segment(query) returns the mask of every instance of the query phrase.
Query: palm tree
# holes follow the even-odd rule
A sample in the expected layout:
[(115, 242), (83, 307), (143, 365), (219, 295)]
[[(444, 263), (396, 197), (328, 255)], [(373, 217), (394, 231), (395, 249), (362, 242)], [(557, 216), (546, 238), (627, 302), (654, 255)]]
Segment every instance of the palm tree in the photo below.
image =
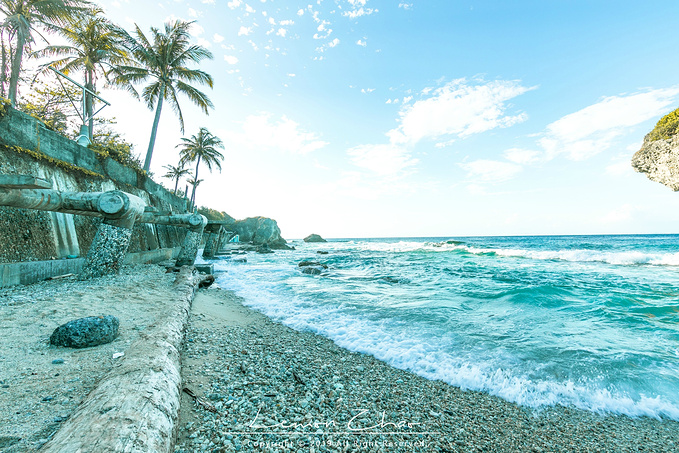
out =
[[(127, 51), (122, 45), (122, 37), (119, 31), (109, 20), (102, 16), (103, 11), (99, 9), (93, 9), (88, 17), (70, 18), (66, 27), (59, 32), (71, 45), (51, 45), (33, 54), (38, 57), (63, 57), (49, 64), (62, 71), (67, 75), (72, 71), (84, 71), (85, 88), (96, 93), (96, 83), (99, 73), (105, 77), (113, 67), (130, 61)], [(93, 96), (86, 91), (84, 119), (89, 119), (89, 136), (91, 142), (93, 138)]]
[(177, 166), (167, 165), (163, 166), (169, 171), (163, 176), (169, 179), (175, 180), (175, 185), (174, 192), (175, 196), (177, 194), (178, 186), (179, 179), (190, 174), (190, 170), (185, 168), (181, 163)]
[(192, 186), (192, 195), (190, 201), (190, 202), (192, 209), (195, 203), (195, 198), (196, 188), (205, 180), (201, 179), (197, 179), (193, 178), (186, 181)]
[(57, 30), (60, 26), (65, 24), (69, 18), (83, 14), (90, 2), (83, 0), (0, 0), (0, 12), (6, 16), (0, 25), (4, 29), (8, 31), (10, 42), (13, 42), (11, 60), (11, 71), (8, 91), (9, 99), (14, 107), (16, 103), (17, 89), (21, 70), (24, 50), (29, 49), (34, 40), (33, 32), (38, 33), (36, 27), (40, 25), (50, 30)]
[(140, 97), (133, 85), (151, 80), (150, 84), (144, 87), (142, 96), (150, 109), (156, 109), (149, 145), (144, 165), (144, 170), (149, 170), (161, 112), (164, 100), (168, 101), (179, 118), (182, 134), (184, 130), (184, 122), (177, 96), (181, 92), (208, 115), (208, 108), (214, 107), (207, 95), (195, 88), (190, 83), (205, 84), (212, 88), (214, 79), (204, 71), (187, 68), (187, 64), (200, 62), (212, 58), (211, 52), (202, 46), (190, 44), (189, 29), (192, 23), (179, 20), (166, 23), (163, 32), (151, 27), (152, 41), (148, 40), (137, 24), (135, 31), (136, 38), (124, 32), (126, 36), (125, 43), (136, 61), (134, 64), (118, 66), (115, 71), (115, 83), (124, 87), (134, 95)]
[[(205, 128), (201, 127), (197, 135), (193, 135), (191, 138), (182, 138), (183, 143), (177, 146), (182, 146), (180, 153), (180, 164), (183, 165), (190, 163), (196, 162), (196, 167), (193, 180), (198, 182), (198, 173), (201, 160), (205, 163), (210, 171), (212, 171), (212, 165), (216, 166), (221, 172), (221, 161), (225, 158), (217, 149), (224, 149), (223, 142)], [(195, 193), (197, 184), (194, 184), (192, 193), (191, 200), (195, 200)]]

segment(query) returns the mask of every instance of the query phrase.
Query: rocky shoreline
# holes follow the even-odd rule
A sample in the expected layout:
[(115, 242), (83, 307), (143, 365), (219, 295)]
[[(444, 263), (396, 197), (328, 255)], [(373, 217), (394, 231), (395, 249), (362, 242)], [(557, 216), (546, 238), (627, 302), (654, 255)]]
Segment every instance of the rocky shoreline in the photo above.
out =
[(547, 452), (595, 451), (600, 452), (630, 452), (635, 451), (674, 452), (679, 450), (679, 423), (669, 420), (599, 415), (571, 408), (556, 407), (533, 411), (480, 392), (464, 391), (441, 382), (427, 380), (406, 371), (396, 369), (367, 355), (350, 352), (315, 334), (295, 331), (243, 306), (238, 297), (217, 287), (199, 292), (195, 300), (182, 356), (183, 383), (198, 399), (183, 394), (177, 453), (225, 451), (332, 451)]
[[(181, 355), (182, 386), (180, 419), (171, 421), (168, 432), (179, 431), (174, 452), (278, 451), (313, 452), (325, 451), (552, 452), (592, 451), (617, 452), (679, 452), (679, 424), (675, 421), (600, 415), (561, 406), (534, 411), (480, 392), (466, 391), (394, 368), (367, 355), (352, 353), (313, 333), (294, 331), (244, 306), (241, 300), (229, 291), (211, 287), (196, 293)], [(96, 285), (68, 278), (0, 291), (0, 327), (4, 342), (0, 343), (0, 453), (39, 451), (53, 443), (68, 425), (86, 432), (90, 421), (77, 415), (110, 375), (135, 356), (151, 371), (155, 368), (147, 346), (132, 348), (139, 340), (152, 339), (157, 325), (172, 317), (177, 293), (174, 274), (166, 274), (161, 266), (126, 266), (120, 275), (96, 279)], [(92, 348), (74, 349), (49, 347), (48, 339), (55, 327), (73, 318), (108, 313), (120, 318), (120, 336), (111, 343)], [(155, 436), (152, 428), (130, 422), (119, 430), (129, 442)], [(154, 386), (134, 391), (135, 395), (153, 394)], [(124, 389), (108, 394), (114, 400)]]

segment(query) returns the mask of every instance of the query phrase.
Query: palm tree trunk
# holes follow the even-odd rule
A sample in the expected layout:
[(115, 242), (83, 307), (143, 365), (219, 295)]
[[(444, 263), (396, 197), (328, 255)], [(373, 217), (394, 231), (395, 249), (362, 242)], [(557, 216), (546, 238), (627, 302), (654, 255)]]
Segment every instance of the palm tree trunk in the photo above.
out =
[[(93, 111), (93, 97), (90, 93), (86, 92), (86, 110), (85, 117), (89, 119), (89, 139), (91, 143), (93, 140), (93, 119), (92, 115)], [(90, 91), (95, 92), (93, 81), (93, 74), (91, 70), (87, 70), (85, 87)]]
[(160, 116), (162, 108), (163, 101), (165, 93), (165, 87), (164, 84), (160, 91), (158, 99), (154, 121), (152, 129), (151, 136), (144, 165), (144, 169), (147, 173), (150, 167), (150, 163), (153, 152)]
[(23, 55), (23, 50), (25, 43), (25, 39), (22, 33), (18, 31), (17, 36), (17, 47), (12, 64), (9, 88), (8, 93), (12, 107), (16, 106), (16, 99), (18, 88), (19, 77)]
[(176, 178), (176, 182), (174, 190), (174, 195), (178, 194), (177, 193), (178, 187), (178, 183), (180, 178), (178, 175)]
[[(194, 183), (197, 183), (198, 179), (198, 173), (201, 156), (199, 155), (197, 160), (196, 171), (195, 169), (194, 179)], [(197, 184), (194, 184), (193, 187), (191, 199), (192, 205), (195, 201), (195, 195)]]

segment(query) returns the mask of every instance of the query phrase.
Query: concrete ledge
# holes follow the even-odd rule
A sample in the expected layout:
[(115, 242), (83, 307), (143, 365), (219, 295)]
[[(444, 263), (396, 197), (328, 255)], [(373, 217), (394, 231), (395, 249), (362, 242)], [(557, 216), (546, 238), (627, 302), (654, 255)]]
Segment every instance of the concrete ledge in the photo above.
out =
[(5, 287), (19, 285), (25, 285), (45, 280), (51, 277), (72, 273), (76, 274), (81, 271), (86, 258), (76, 258), (74, 259), (36, 261), (13, 263), (0, 264), (0, 287)]
[(192, 302), (199, 279), (193, 275), (192, 268), (184, 267), (175, 280), (176, 304), (162, 323), (145, 331), (139, 339), (132, 344), (121, 361), (99, 383), (68, 420), (41, 451), (49, 453), (78, 452), (105, 452), (166, 453), (172, 451), (176, 435), (181, 393), (180, 350), (188, 323)]
[[(81, 272), (85, 262), (85, 258), (76, 258), (72, 259), (66, 259), (9, 263), (0, 264), (0, 288), (18, 285), (25, 285), (45, 280), (49, 278), (70, 273), (77, 274)], [(176, 247), (172, 248), (165, 248), (127, 254), (124, 264), (148, 264), (176, 258), (181, 248), (182, 247)]]

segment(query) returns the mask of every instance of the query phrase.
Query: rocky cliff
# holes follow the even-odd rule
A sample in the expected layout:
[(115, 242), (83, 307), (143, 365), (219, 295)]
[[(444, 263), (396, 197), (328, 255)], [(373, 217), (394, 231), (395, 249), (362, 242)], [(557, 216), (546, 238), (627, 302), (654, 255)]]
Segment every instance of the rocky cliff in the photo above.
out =
[(287, 241), (281, 237), (281, 232), (275, 220), (264, 217), (252, 217), (236, 221), (232, 224), (226, 225), (226, 228), (237, 233), (241, 242), (252, 242), (259, 245), (267, 245), (273, 249), (288, 249)]
[(645, 137), (644, 142), (640, 150), (636, 152), (632, 159), (632, 167), (638, 172), (646, 174), (649, 179), (660, 183), (670, 188), (674, 191), (679, 191), (679, 108), (661, 119), (653, 130)]

